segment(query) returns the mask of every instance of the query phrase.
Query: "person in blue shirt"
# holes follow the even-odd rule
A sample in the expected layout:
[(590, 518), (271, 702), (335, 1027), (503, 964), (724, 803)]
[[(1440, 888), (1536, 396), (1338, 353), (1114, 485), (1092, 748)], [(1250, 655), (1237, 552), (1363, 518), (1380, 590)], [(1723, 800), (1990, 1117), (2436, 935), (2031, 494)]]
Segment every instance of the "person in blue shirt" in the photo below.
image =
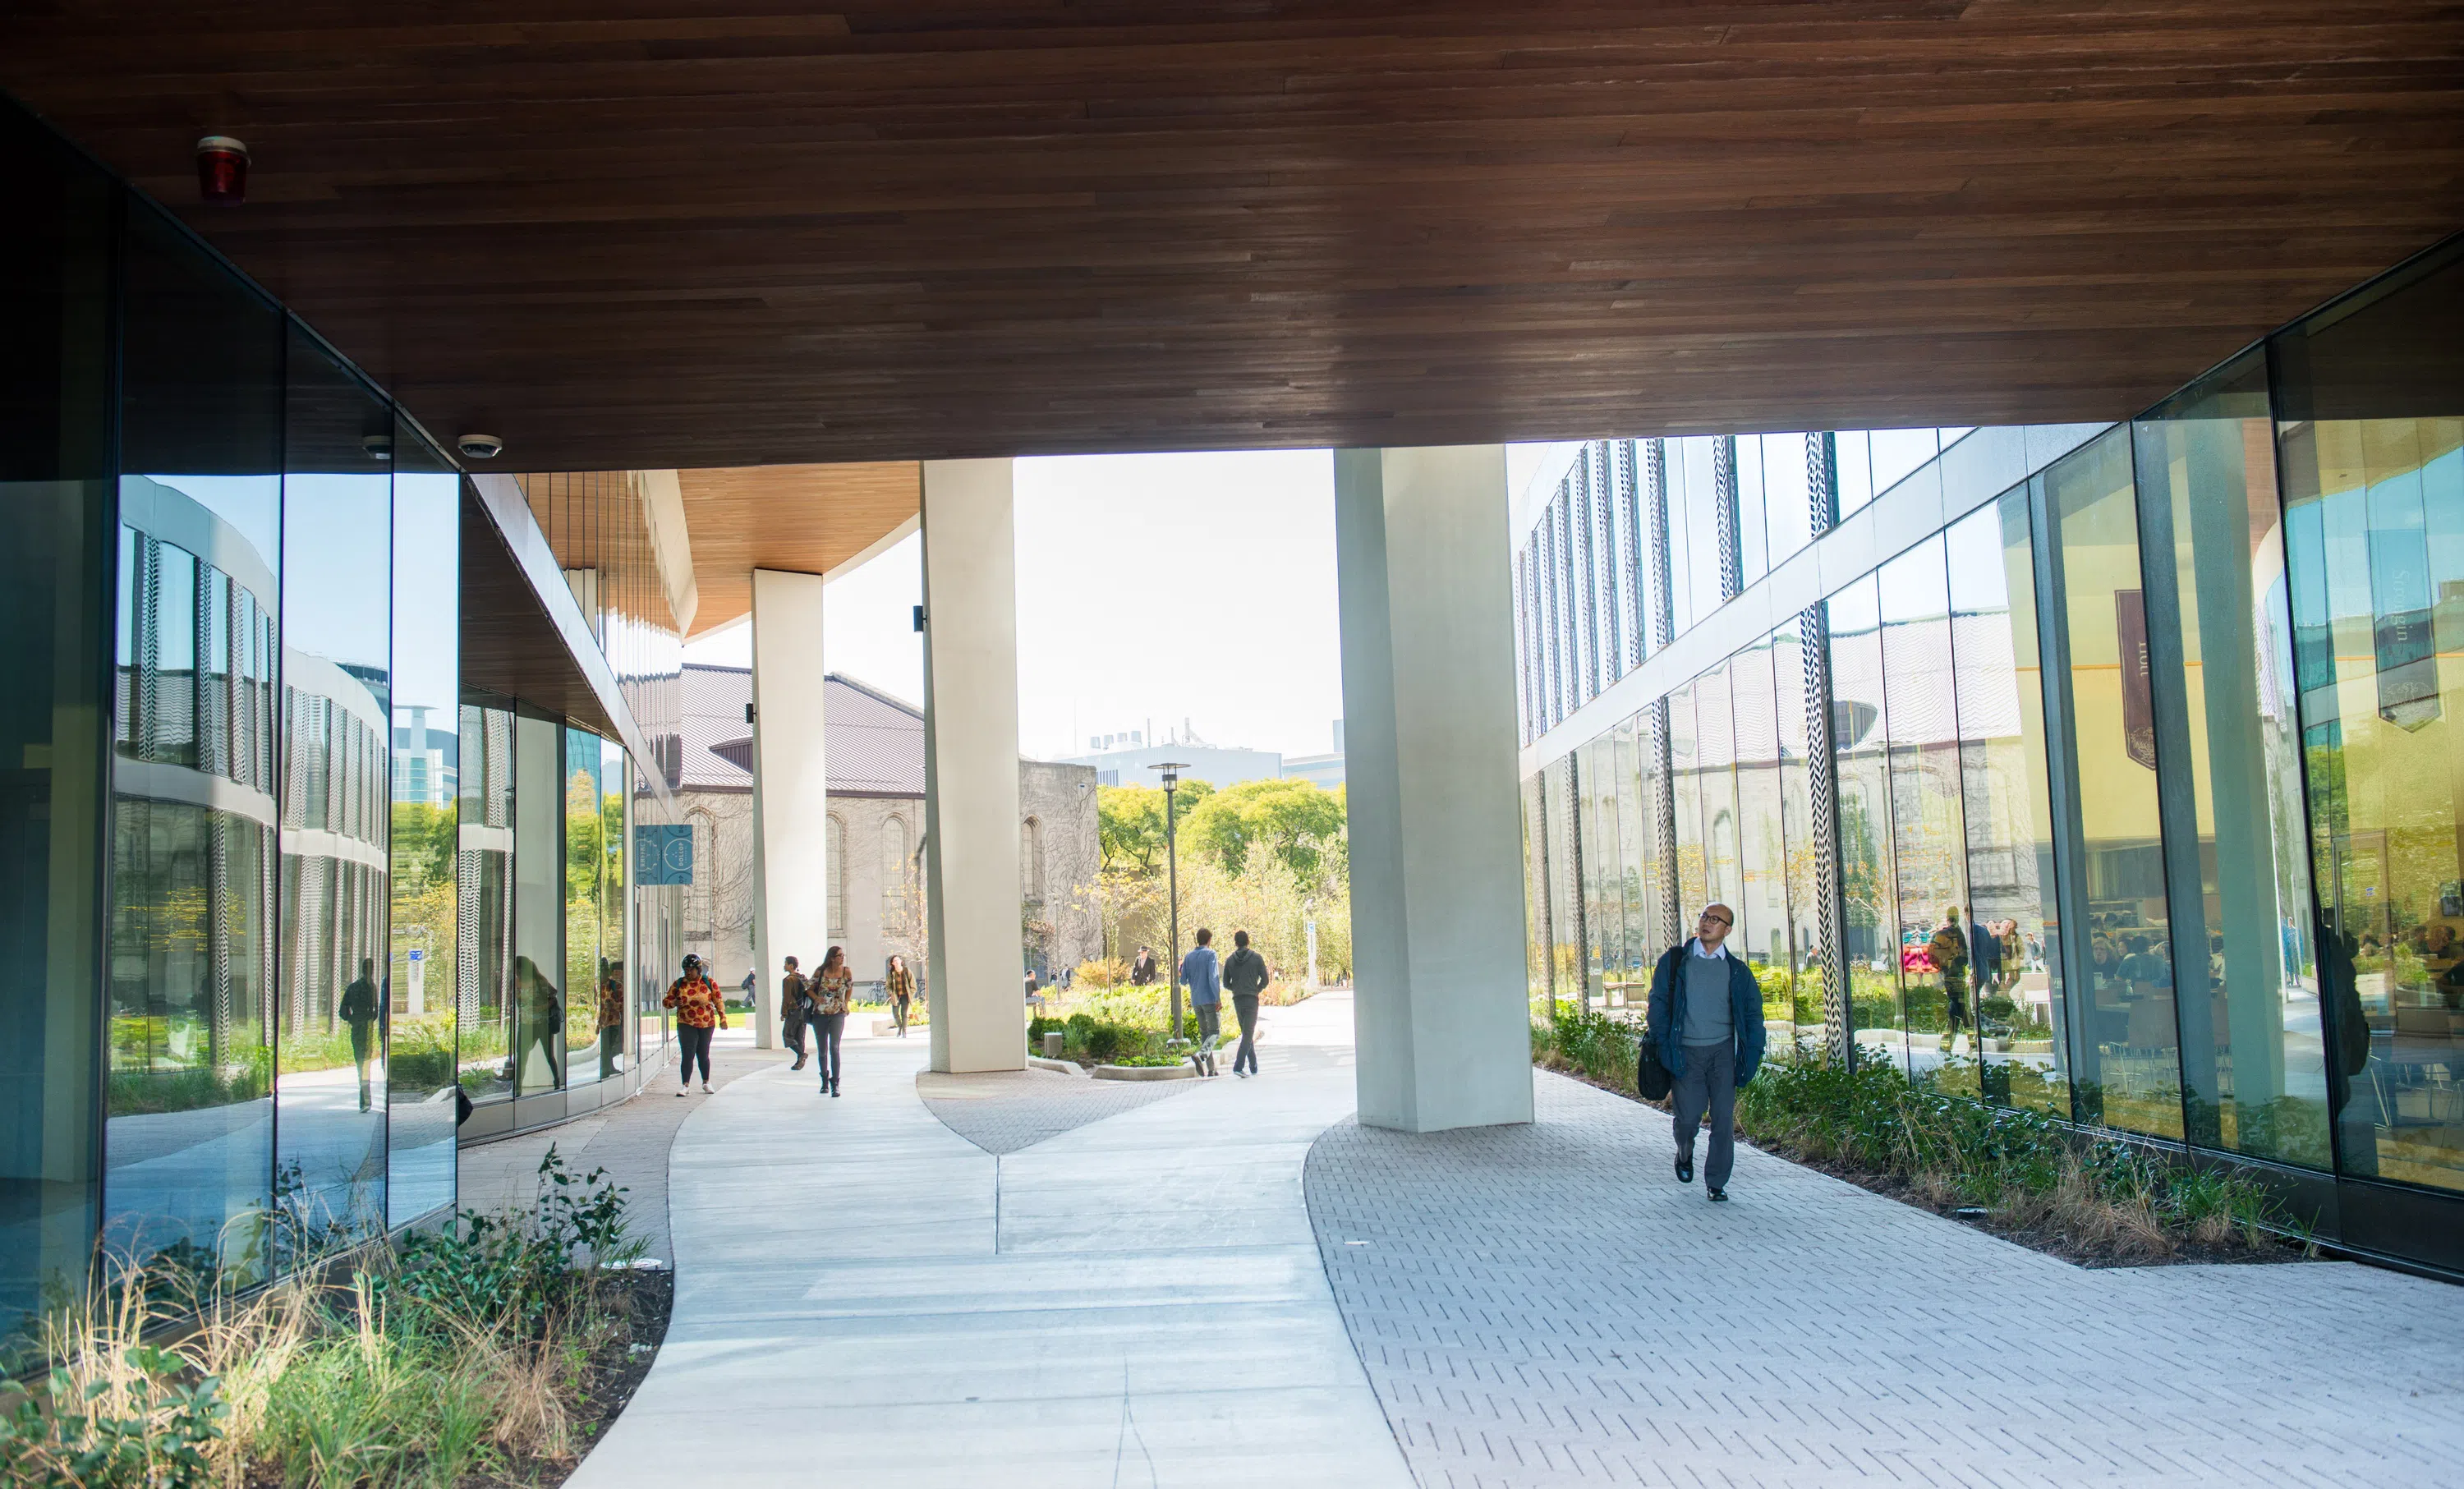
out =
[(1180, 981), (1188, 988), (1192, 1006), (1199, 1024), (1199, 1041), (1194, 1059), (1203, 1072), (1213, 1073), (1210, 1053), (1220, 1033), (1221, 973), (1219, 957), (1211, 945), (1212, 930), (1201, 928), (1196, 933), (1196, 947), (1183, 958), (1178, 972)]

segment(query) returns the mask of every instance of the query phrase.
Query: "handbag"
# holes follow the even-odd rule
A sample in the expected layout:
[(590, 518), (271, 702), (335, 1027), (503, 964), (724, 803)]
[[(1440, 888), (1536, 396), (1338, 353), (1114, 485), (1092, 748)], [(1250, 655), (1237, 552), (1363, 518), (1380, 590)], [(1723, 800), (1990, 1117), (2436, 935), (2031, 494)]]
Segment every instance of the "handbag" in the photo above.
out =
[(1637, 1082), (1639, 1094), (1647, 1101), (1667, 1100), (1673, 1087), (1673, 1077), (1661, 1057), (1658, 1039), (1647, 1028), (1639, 1040)]

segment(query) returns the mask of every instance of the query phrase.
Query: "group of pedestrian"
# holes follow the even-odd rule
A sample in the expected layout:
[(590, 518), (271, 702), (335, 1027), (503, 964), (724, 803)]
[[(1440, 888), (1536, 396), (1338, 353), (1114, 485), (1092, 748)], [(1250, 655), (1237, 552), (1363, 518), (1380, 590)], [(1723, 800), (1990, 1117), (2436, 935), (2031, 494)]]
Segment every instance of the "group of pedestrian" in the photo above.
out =
[[(1183, 958), (1177, 974), (1179, 982), (1188, 988), (1200, 1037), (1192, 1061), (1204, 1075), (1217, 1074), (1212, 1052), (1220, 1039), (1221, 997), (1227, 989), (1231, 994), (1241, 1037), (1233, 1067), (1235, 1076), (1243, 1079), (1259, 1074), (1254, 1040), (1260, 1000), (1272, 976), (1262, 955), (1252, 948), (1246, 931), (1235, 931), (1232, 957), (1219, 961), (1210, 929), (1200, 928), (1196, 933), (1196, 947)], [(1139, 948), (1141, 960), (1152, 968), (1152, 954), (1146, 947)]]
[[(790, 1069), (802, 1070), (809, 1062), (818, 1061), (821, 1095), (841, 1096), (844, 1029), (853, 1002), (854, 983), (842, 946), (831, 946), (820, 969), (807, 978), (795, 955), (784, 956), (780, 1003), (783, 1040), (796, 1056)], [(681, 1055), (679, 1098), (689, 1093), (698, 1064), (703, 1093), (710, 1094), (710, 1049), (714, 1031), (730, 1027), (723, 996), (697, 955), (687, 955), (683, 962), (683, 974), (667, 992), (663, 1006), (675, 1011)], [(906, 1039), (915, 979), (902, 955), (891, 956), (883, 985), (895, 1020), (897, 1037)], [(749, 995), (754, 974), (748, 974), (746, 990)]]

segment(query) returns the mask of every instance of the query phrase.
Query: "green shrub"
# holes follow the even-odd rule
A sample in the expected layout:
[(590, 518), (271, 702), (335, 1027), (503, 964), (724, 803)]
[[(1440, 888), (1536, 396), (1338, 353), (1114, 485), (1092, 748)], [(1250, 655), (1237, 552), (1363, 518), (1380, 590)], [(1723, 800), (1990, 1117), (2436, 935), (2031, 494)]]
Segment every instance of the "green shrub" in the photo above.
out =
[(1089, 1058), (1099, 1063), (1112, 1062), (1121, 1052), (1124, 1031), (1121, 1026), (1110, 1022), (1095, 1023), (1090, 1020), (1091, 1025), (1083, 1041), (1083, 1046)]
[(1578, 1071), (1595, 1081), (1628, 1089), (1634, 1086), (1640, 1023), (1617, 1018), (1600, 1010), (1584, 1011), (1569, 1000), (1554, 1003), (1549, 1020), (1532, 1024), (1532, 1040), (1535, 1061), (1551, 1067)]
[(140, 1346), (122, 1352), (127, 1370), (78, 1387), (69, 1370), (54, 1369), (45, 1383), (28, 1390), (0, 1421), (0, 1480), (33, 1489), (203, 1489), (216, 1480), (208, 1454), (222, 1435), (226, 1409), (216, 1398), (216, 1381), (182, 1384), (183, 1362), (160, 1349)]

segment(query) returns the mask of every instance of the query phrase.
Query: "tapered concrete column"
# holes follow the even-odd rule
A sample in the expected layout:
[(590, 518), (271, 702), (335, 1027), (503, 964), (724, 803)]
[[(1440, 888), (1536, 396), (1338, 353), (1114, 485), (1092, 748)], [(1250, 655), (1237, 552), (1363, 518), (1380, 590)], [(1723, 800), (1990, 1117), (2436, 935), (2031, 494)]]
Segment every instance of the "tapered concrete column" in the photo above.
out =
[(1532, 1120), (1513, 669), (1510, 560), (1503, 447), (1338, 450), (1335, 455), (1336, 528), (1348, 783), (1359, 1122), (1411, 1132)]
[(775, 1048), (779, 1035), (778, 993), (783, 956), (796, 955), (806, 972), (818, 971), (828, 943), (827, 790), (825, 742), (824, 579), (820, 575), (757, 569), (753, 575), (753, 637), (756, 1021), (758, 1047)]
[(1024, 1069), (1021, 911), (1016, 616), (1011, 461), (1003, 460), (924, 462), (922, 479), (923, 585), (925, 601), (926, 883), (929, 929), (928, 996), (932, 1069), (950, 1072)]

